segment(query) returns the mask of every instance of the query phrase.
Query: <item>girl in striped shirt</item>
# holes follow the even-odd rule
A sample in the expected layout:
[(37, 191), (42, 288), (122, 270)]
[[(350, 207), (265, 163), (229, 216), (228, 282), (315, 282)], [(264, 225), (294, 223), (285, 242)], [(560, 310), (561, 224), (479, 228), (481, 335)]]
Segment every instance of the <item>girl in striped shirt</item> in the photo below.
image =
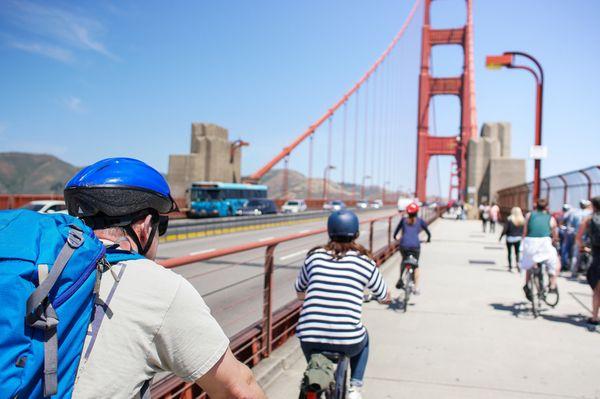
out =
[(331, 213), (328, 221), (329, 243), (324, 246), (315, 248), (309, 252), (295, 284), (299, 299), (304, 300), (296, 332), (307, 362), (312, 354), (326, 351), (344, 353), (350, 357), (351, 371), (350, 399), (359, 399), (368, 357), (369, 341), (367, 332), (361, 321), (363, 298), (363, 291), (368, 288), (381, 303), (391, 303), (391, 298), (386, 283), (367, 250), (355, 241), (359, 233), (359, 222), (357, 216), (351, 211), (344, 210)]

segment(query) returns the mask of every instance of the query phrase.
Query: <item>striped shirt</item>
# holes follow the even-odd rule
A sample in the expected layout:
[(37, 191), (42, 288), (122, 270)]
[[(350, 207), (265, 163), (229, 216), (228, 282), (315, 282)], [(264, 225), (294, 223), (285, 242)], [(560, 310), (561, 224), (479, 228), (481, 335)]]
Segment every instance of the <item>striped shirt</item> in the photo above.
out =
[(323, 249), (319, 249), (311, 253), (307, 257), (296, 281), (295, 286), (296, 291), (306, 293), (297, 328), (295, 333), (301, 341), (327, 343), (336, 345), (349, 345), (361, 342), (365, 338), (366, 331), (361, 321), (364, 290), (368, 288), (379, 301), (385, 299), (387, 291), (387, 286), (373, 260), (354, 251), (349, 251), (344, 257), (337, 259)]

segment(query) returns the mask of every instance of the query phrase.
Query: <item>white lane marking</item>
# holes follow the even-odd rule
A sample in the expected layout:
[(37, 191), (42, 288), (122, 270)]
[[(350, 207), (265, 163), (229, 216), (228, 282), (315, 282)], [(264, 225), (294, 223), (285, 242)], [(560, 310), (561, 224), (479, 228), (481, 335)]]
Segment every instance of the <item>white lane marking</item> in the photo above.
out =
[(214, 248), (210, 249), (208, 249), (200, 251), (192, 252), (188, 255), (197, 255), (206, 253), (211, 252), (217, 250)]
[(302, 234), (307, 233), (311, 231), (311, 229), (306, 229), (304, 230), (303, 230), (299, 232), (298, 233), (298, 234)]
[(289, 259), (297, 256), (302, 254), (302, 255), (306, 254), (307, 250), (302, 250), (280, 257), (279, 260), (281, 261)]
[(266, 238), (262, 238), (258, 240), (258, 242), (262, 242), (274, 239), (274, 237), (264, 237)]

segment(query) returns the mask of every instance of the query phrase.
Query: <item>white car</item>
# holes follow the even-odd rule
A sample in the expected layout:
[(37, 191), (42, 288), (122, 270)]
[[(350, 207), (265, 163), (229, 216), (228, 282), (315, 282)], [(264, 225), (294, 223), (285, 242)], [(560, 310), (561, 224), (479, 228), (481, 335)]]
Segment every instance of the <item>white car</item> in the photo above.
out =
[(383, 207), (383, 203), (382, 200), (374, 200), (369, 204), (370, 208), (377, 209), (379, 209)]
[(303, 212), (307, 210), (307, 206), (305, 201), (300, 199), (301, 200), (289, 200), (285, 202), (281, 209), (283, 213), (296, 213)]
[(366, 200), (360, 200), (356, 202), (356, 208), (359, 209), (367, 209), (369, 205), (368, 201)]
[(66, 205), (64, 201), (58, 200), (36, 200), (28, 203), (21, 207), (21, 209), (26, 209), (34, 211), (41, 213), (62, 213), (66, 214), (68, 213)]
[(325, 210), (334, 211), (338, 211), (346, 208), (346, 206), (344, 202), (339, 200), (331, 200), (333, 201), (329, 201), (323, 205), (323, 209)]

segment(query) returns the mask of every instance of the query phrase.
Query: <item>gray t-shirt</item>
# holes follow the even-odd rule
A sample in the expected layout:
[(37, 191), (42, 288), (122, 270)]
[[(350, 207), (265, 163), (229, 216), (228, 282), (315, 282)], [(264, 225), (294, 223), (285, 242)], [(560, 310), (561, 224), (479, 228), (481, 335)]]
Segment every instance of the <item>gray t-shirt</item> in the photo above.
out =
[(72, 398), (76, 399), (93, 398), (131, 398), (138, 397), (140, 389), (159, 372), (168, 371), (189, 382), (196, 380), (210, 370), (223, 355), (228, 347), (229, 341), (200, 295), (190, 283), (179, 275), (147, 259), (121, 262), (113, 267), (114, 272), (121, 277), (117, 285), (110, 272), (103, 273), (99, 297), (105, 304), (105, 314), (99, 327), (97, 319), (90, 326), (84, 347)]

